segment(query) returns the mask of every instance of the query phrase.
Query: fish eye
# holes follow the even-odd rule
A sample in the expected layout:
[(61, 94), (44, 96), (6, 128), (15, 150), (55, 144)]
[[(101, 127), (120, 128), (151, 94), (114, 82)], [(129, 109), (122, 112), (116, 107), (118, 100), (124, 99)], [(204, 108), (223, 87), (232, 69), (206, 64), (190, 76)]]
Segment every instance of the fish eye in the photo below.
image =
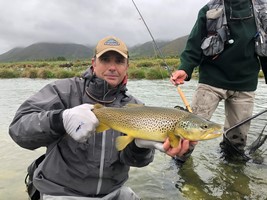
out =
[(203, 129), (207, 129), (208, 127), (208, 125), (202, 125), (201, 128)]

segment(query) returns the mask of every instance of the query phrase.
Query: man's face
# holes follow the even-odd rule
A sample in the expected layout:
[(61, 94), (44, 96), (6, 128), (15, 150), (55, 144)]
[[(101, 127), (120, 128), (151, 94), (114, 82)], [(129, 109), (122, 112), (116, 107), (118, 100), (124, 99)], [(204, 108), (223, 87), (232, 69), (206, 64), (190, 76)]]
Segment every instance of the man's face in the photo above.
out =
[(92, 65), (96, 76), (106, 81), (107, 83), (113, 87), (115, 87), (120, 84), (126, 75), (127, 74), (128, 64), (128, 59), (127, 59), (120, 54), (114, 51), (108, 51), (102, 55), (98, 58), (93, 58), (92, 61)]

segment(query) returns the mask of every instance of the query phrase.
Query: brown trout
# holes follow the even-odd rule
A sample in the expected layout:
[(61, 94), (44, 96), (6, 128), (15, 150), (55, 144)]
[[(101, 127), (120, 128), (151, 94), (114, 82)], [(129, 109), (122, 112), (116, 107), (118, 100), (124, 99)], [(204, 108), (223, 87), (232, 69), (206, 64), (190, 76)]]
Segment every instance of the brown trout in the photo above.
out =
[(181, 138), (193, 141), (206, 140), (216, 138), (223, 134), (223, 126), (219, 124), (209, 121), (196, 115), (180, 109), (173, 108), (153, 107), (135, 104), (129, 104), (126, 106), (120, 108), (110, 107), (105, 107), (97, 103), (94, 107), (93, 111), (99, 121), (99, 125), (96, 129), (96, 133), (111, 129), (116, 130), (127, 135), (117, 137), (116, 142), (116, 147), (119, 151), (125, 148), (133, 139), (137, 138), (155, 141), (164, 142), (168, 136), (172, 147), (177, 147)]

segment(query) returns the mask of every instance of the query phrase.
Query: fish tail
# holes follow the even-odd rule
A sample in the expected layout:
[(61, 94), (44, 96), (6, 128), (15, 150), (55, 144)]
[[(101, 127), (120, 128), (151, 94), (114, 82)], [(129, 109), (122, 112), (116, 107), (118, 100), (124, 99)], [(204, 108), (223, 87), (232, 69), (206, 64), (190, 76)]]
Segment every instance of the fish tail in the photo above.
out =
[(128, 144), (134, 140), (134, 138), (129, 136), (119, 136), (118, 138), (117, 136), (116, 143), (116, 147), (118, 151), (120, 151), (124, 149)]

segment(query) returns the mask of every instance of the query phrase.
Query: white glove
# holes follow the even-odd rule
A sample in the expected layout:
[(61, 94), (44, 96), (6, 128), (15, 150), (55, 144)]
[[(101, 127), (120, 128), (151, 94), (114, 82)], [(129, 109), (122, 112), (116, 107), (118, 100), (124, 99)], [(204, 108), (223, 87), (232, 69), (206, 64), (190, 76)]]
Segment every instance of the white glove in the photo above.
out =
[(66, 131), (73, 139), (79, 142), (86, 142), (89, 137), (94, 133), (95, 133), (96, 127), (98, 126), (99, 122), (95, 115), (91, 110), (92, 110), (94, 106), (90, 104), (83, 104), (72, 108), (64, 110), (62, 114), (63, 120), (63, 124)]
[(153, 148), (157, 149), (162, 152), (166, 152), (165, 151), (163, 147), (163, 143), (155, 141), (147, 140), (139, 139), (135, 139), (135, 143), (137, 147), (142, 148), (151, 148), (149, 149)]

